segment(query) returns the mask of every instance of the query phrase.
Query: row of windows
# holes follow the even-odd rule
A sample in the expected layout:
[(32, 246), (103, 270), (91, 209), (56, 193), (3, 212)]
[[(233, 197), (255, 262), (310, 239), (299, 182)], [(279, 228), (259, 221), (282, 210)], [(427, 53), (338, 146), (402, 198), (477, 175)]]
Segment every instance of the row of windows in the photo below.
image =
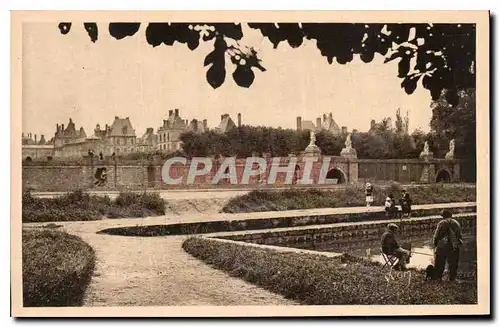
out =
[[(113, 138), (113, 144), (121, 145), (125, 145), (127, 144), (127, 139), (115, 138), (114, 140)], [(128, 139), (129, 140), (129, 144), (135, 144), (135, 139), (133, 138), (129, 138), (131, 139)]]
[(172, 141), (173, 142), (178, 141), (179, 134), (178, 132), (174, 132), (172, 133), (162, 133), (158, 134), (159, 136), (159, 142), (168, 142)]
[(159, 147), (160, 150), (177, 150), (181, 148), (181, 147), (180, 143), (169, 143), (165, 144), (160, 144)]

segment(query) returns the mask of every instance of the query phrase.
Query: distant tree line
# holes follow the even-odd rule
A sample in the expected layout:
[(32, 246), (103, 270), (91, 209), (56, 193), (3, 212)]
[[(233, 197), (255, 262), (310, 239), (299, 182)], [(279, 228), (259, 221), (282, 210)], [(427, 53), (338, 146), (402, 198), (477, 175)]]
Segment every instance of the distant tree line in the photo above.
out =
[[(418, 158), (420, 153), (423, 149), (425, 141), (428, 141), (431, 150), (435, 157), (444, 157), (449, 148), (449, 141), (454, 138), (456, 144), (455, 157), (475, 160), (475, 88), (460, 93), (460, 100), (457, 106), (453, 108), (447, 103), (445, 91), (438, 100), (431, 103), (433, 112), (430, 124), (431, 129), (429, 134), (417, 129), (409, 135), (405, 129), (405, 125), (398, 109), (394, 125), (389, 117), (383, 119), (375, 124), (374, 128), (367, 132), (357, 132), (352, 134), (352, 145), (356, 150), (359, 158), (374, 159), (391, 159)], [(226, 133), (217, 133), (213, 131), (209, 131), (199, 134), (189, 132), (181, 134), (183, 153), (186, 157), (203, 156), (235, 156), (239, 158), (245, 158), (253, 155), (260, 156), (267, 154), (274, 156), (286, 156), (290, 154), (298, 155), (309, 145), (309, 131), (300, 131), (279, 128), (244, 125)], [(327, 131), (321, 131), (316, 134), (316, 144), (322, 151), (323, 155), (339, 155), (345, 143), (347, 134), (335, 135)]]

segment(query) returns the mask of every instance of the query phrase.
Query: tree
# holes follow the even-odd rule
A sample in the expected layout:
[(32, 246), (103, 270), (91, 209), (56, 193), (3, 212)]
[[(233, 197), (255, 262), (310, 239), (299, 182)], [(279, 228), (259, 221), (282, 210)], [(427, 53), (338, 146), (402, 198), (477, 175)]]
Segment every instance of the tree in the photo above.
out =
[(439, 99), (431, 104), (432, 112), (432, 116), (430, 124), (432, 134), (436, 136), (436, 147), (440, 153), (447, 153), (450, 139), (455, 139), (456, 148), (455, 151), (455, 156), (461, 158), (466, 158), (475, 160), (476, 152), (476, 93), (475, 89), (469, 89), (459, 92), (459, 103), (453, 108), (451, 104), (447, 102), (446, 92), (443, 93)]
[[(354, 55), (359, 55), (362, 61), (369, 64), (377, 53), (386, 57), (386, 63), (398, 59), (398, 77), (402, 79), (401, 86), (407, 94), (413, 94), (420, 80), (425, 89), (429, 90), (433, 100), (437, 100), (443, 89), (452, 90), (446, 94), (446, 101), (454, 106), (458, 103), (458, 91), (475, 87), (475, 24), (410, 24), (348, 23), (248, 23), (249, 28), (258, 30), (276, 47), (282, 42), (286, 42), (293, 48), (299, 48), (305, 39), (314, 40), (320, 53), (332, 65), (334, 57), (337, 64), (345, 64), (353, 60)], [(195, 50), (201, 42), (213, 42), (214, 48), (205, 58), (204, 65), (209, 67), (206, 74), (207, 82), (216, 89), (224, 83), (226, 76), (226, 66), (225, 59), (227, 55), (235, 68), (232, 74), (235, 83), (242, 87), (251, 87), (255, 77), (254, 69), (265, 72), (257, 53), (253, 48), (248, 48), (238, 43), (243, 37), (242, 23), (165, 23), (148, 23), (145, 34), (146, 41), (154, 47), (163, 44), (170, 46), (177, 42), (187, 45), (190, 50)], [(108, 29), (111, 36), (118, 40), (132, 36), (138, 32), (141, 23), (110, 23)], [(93, 22), (85, 22), (84, 27), (92, 42), (96, 42), (99, 34), (97, 24)], [(73, 23), (63, 22), (58, 25), (62, 34), (68, 34)]]
[(402, 134), (405, 132), (404, 128), (404, 124), (403, 120), (401, 116), (400, 110), (398, 107), (396, 114), (395, 128), (395, 132), (398, 134)]

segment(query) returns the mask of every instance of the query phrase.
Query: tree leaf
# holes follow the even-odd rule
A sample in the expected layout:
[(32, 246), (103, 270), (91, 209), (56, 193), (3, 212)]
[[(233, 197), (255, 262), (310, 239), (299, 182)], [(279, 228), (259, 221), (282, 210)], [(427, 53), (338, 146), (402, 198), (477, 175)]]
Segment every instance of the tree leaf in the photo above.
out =
[(240, 23), (239, 24), (229, 23), (218, 23), (214, 25), (217, 31), (226, 37), (236, 40), (240, 40), (243, 36), (242, 27)]
[(204, 66), (207, 66), (213, 63), (215, 59), (216, 55), (216, 50), (214, 50), (208, 54), (205, 58), (204, 62)]
[(360, 57), (363, 62), (367, 63), (371, 62), (374, 58), (374, 51), (368, 50), (364, 50), (360, 53)]
[(206, 78), (209, 84), (215, 89), (219, 87), (224, 83), (225, 79), (226, 72), (225, 69), (225, 65), (215, 64), (213, 64), (208, 70), (206, 76)]
[(254, 80), (255, 76), (251, 68), (245, 65), (238, 65), (233, 73), (233, 78), (237, 85), (247, 88), (251, 86)]
[(206, 76), (208, 83), (215, 89), (221, 86), (224, 82), (226, 73), (225, 66), (225, 53), (227, 49), (227, 44), (221, 35), (214, 41), (214, 49), (205, 59), (205, 66), (211, 63), (212, 65), (208, 70)]
[(58, 27), (60, 30), (61, 34), (65, 35), (68, 34), (71, 28), (72, 23), (61, 22), (58, 26)]
[(410, 58), (406, 56), (402, 56), (401, 59), (398, 64), (398, 77), (403, 78), (407, 76), (410, 69)]
[(405, 77), (401, 85), (404, 89), (407, 94), (412, 94), (415, 90), (420, 77), (419, 75), (412, 75), (414, 76), (409, 76)]
[(93, 23), (86, 22), (85, 24), (84, 22), (84, 27), (88, 34), (91, 40), (91, 41), (95, 43), (98, 38), (98, 29), (97, 24), (92, 22)]
[(128, 36), (132, 36), (137, 33), (140, 27), (140, 23), (110, 23), (109, 26), (109, 34), (118, 40), (122, 39)]
[(150, 23), (146, 29), (146, 39), (148, 43), (154, 47), (158, 46), (162, 43), (169, 45), (173, 45), (175, 39), (173, 34), (172, 27), (167, 23)]

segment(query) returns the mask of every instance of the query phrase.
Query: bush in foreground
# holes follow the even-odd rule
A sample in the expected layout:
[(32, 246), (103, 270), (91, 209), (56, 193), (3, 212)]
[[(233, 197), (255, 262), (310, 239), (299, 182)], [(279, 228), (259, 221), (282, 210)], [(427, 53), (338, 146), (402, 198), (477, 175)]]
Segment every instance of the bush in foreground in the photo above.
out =
[(77, 221), (81, 221), (98, 220), (104, 217), (112, 218), (141, 217), (152, 215), (161, 215), (165, 214), (164, 201), (158, 194), (141, 193), (143, 194), (129, 193), (120, 193), (118, 197), (113, 201), (107, 196), (92, 196), (79, 190), (54, 198), (37, 198), (32, 196), (30, 192), (26, 192), (23, 196), (22, 203), (22, 220), (27, 223), (34, 222)]
[[(317, 189), (273, 191), (256, 190), (244, 195), (235, 197), (228, 202), (220, 211), (228, 213), (255, 212), (321, 208), (349, 207), (366, 205), (365, 198), (364, 188), (359, 186), (350, 186), (350, 187), (331, 190), (323, 190)], [(450, 186), (434, 184), (432, 185), (422, 185), (410, 187), (407, 189), (411, 196), (414, 204), (444, 203), (451, 202), (472, 202), (476, 200), (476, 195), (475, 188), (456, 185)], [(392, 193), (398, 202), (402, 189), (399, 184), (394, 184), (387, 187), (374, 187), (374, 206), (382, 206), (387, 195)]]
[(23, 230), (22, 237), (23, 303), (25, 307), (60, 306), (80, 306), (83, 302), (85, 291), (91, 279), (95, 266), (95, 253), (91, 247), (76, 236), (53, 230)]
[(393, 272), (391, 278), (386, 270), (382, 270), (379, 264), (365, 262), (346, 255), (338, 258), (328, 258), (318, 255), (279, 252), (206, 238), (193, 237), (183, 243), (183, 250), (217, 268), (274, 292), (308, 305), (371, 304), (387, 305), (416, 304), (470, 304), (477, 303), (477, 285), (472, 282), (460, 284), (441, 282), (425, 282), (423, 272), (413, 270), (407, 274)]

